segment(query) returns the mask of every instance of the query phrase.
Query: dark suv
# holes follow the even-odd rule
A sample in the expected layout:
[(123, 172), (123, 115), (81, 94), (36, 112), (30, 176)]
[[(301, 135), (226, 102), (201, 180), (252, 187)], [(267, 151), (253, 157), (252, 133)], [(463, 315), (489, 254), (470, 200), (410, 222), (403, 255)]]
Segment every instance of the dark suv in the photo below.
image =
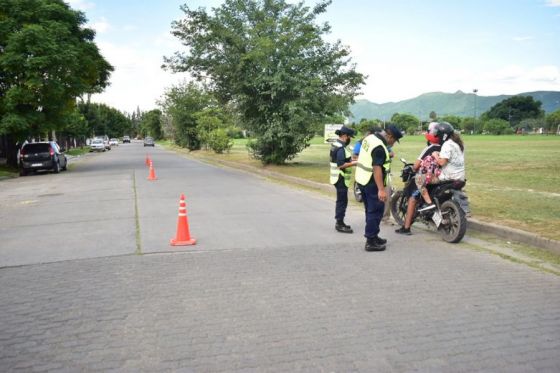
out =
[(51, 170), (55, 173), (58, 173), (62, 170), (67, 170), (67, 159), (63, 151), (56, 142), (51, 141), (49, 142), (44, 142), (28, 143), (23, 146), (20, 151), (19, 161), (20, 169), (20, 176), (26, 176), (29, 172), (39, 170)]

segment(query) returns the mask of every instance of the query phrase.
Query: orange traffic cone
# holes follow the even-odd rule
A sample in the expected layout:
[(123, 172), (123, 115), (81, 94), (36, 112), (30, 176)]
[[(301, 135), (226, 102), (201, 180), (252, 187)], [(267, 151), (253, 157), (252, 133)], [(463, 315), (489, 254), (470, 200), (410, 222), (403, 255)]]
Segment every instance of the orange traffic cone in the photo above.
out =
[(196, 239), (190, 237), (189, 227), (187, 217), (185, 197), (184, 194), (181, 194), (179, 208), (177, 228), (176, 238), (170, 240), (170, 244), (173, 246), (182, 246), (193, 245), (196, 243)]
[(149, 175), (148, 180), (152, 181), (157, 180), (153, 166), (153, 163), (150, 159), (149, 170)]
[(151, 160), (149, 156), (149, 154), (146, 154), (145, 164), (149, 167), (150, 165)]

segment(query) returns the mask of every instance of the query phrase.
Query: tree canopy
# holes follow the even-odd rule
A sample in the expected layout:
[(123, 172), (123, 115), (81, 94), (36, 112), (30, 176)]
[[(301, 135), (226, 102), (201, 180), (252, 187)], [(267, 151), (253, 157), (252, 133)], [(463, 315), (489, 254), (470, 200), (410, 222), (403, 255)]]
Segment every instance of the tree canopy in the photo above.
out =
[(322, 1), (312, 8), (305, 6), (303, 2), (291, 4), (284, 0), (226, 0), (210, 14), (203, 8), (194, 10), (185, 5), (181, 8), (185, 14), (185, 19), (173, 23), (173, 32), (188, 48), (188, 52), (177, 52), (173, 57), (167, 58), (165, 67), (177, 71), (188, 71), (196, 78), (207, 83), (219, 101), (233, 103), (242, 116), (245, 126), (257, 137), (250, 147), (254, 156), (266, 163), (281, 163), (292, 158), (307, 146), (317, 125), (326, 117), (346, 111), (364, 81), (364, 76), (356, 71), (349, 57), (349, 50), (338, 42), (331, 44), (322, 39), (330, 30), (329, 24), (317, 24), (316, 18), (325, 11), (331, 1)]
[(487, 112), (482, 115), (483, 120), (494, 119), (501, 119), (509, 122), (511, 126), (517, 126), (522, 120), (532, 118), (541, 118), (544, 116), (544, 112), (541, 107), (542, 103), (530, 96), (515, 96), (504, 100), (491, 107)]
[(95, 31), (85, 27), (86, 19), (83, 13), (71, 9), (63, 0), (1, 0), (0, 5), (0, 134), (8, 134), (17, 139), (43, 135), (52, 130), (62, 129), (67, 121), (66, 116), (74, 114), (76, 97), (86, 94), (100, 92), (107, 86), (109, 76), (113, 68), (101, 55), (94, 41)]
[(420, 124), (420, 120), (416, 117), (410, 114), (405, 114), (395, 113), (391, 118), (391, 122), (401, 129), (401, 130), (405, 131), (410, 134), (414, 133), (419, 128)]

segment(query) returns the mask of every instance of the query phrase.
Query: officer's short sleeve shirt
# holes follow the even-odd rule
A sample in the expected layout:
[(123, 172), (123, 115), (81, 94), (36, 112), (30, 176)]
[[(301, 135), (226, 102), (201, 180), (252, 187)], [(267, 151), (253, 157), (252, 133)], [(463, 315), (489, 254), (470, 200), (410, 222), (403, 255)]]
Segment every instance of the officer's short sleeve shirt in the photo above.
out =
[(386, 158), (386, 154), (384, 149), (383, 146), (376, 146), (372, 151), (373, 166), (383, 166), (385, 162)]
[(339, 147), (336, 153), (336, 159), (337, 167), (339, 167), (347, 163), (346, 154), (345, 156), (345, 151), (344, 147)]

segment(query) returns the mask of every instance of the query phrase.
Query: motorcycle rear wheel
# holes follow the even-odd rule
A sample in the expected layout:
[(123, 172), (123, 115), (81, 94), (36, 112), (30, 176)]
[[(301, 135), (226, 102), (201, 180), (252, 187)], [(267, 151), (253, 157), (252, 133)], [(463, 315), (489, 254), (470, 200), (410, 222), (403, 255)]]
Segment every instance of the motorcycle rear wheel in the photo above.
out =
[(408, 202), (408, 198), (404, 194), (402, 190), (394, 192), (391, 198), (390, 206), (392, 215), (398, 225), (404, 226), (405, 219), (407, 208)]
[(466, 233), (467, 223), (466, 217), (464, 212), (458, 204), (452, 200), (447, 200), (441, 206), (441, 211), (444, 222), (439, 226), (438, 230), (441, 234), (444, 241), (451, 243), (456, 243), (460, 242)]

